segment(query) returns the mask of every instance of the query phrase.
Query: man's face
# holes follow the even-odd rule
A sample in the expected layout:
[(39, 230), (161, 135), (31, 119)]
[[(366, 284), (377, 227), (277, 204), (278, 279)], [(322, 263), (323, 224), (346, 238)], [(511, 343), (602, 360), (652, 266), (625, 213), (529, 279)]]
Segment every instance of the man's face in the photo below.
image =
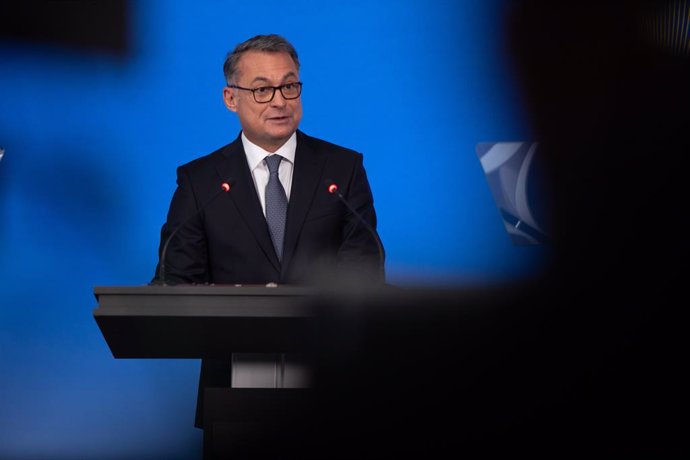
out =
[[(289, 100), (284, 99), (280, 91), (276, 90), (272, 101), (267, 103), (257, 103), (254, 99), (252, 92), (234, 88), (225, 87), (223, 91), (224, 101), (229, 110), (237, 113), (244, 133), (250, 141), (268, 151), (273, 152), (283, 145), (296, 130), (301, 119), (302, 111), (300, 98)], [(299, 81), (298, 69), (289, 54), (281, 52), (276, 53), (270, 52), (247, 51), (241, 57), (238, 63), (235, 85), (245, 88), (255, 88), (267, 86), (278, 86), (288, 83)]]

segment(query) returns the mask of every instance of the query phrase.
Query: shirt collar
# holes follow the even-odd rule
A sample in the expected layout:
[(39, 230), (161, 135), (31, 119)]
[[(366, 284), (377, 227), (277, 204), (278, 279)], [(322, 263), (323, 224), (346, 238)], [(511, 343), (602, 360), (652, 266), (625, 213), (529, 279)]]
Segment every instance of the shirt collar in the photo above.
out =
[[(265, 157), (272, 154), (253, 143), (245, 136), (244, 132), (242, 132), (241, 137), (245, 153), (250, 171), (252, 171), (263, 161)], [(296, 132), (273, 154), (277, 154), (294, 164), (297, 141)]]

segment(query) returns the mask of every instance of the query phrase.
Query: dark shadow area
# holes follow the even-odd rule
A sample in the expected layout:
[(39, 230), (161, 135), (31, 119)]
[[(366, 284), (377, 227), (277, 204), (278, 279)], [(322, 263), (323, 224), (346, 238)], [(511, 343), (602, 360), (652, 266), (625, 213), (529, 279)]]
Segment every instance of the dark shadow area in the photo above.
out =
[(444, 458), (450, 455), (488, 458), (519, 453), (555, 458), (571, 453), (586, 453), (603, 441), (609, 442), (609, 423), (605, 433), (599, 433), (600, 423), (613, 410), (594, 394), (602, 381), (601, 368), (606, 352), (602, 347), (601, 332), (585, 327), (594, 318), (565, 307), (561, 297), (537, 285), (475, 290), (400, 290), (362, 296), (340, 296), (340, 301), (332, 301), (320, 329), (317, 418), (320, 444), (311, 444), (319, 454), (332, 458)]
[(110, 0), (100, 1), (78, 0), (62, 1), (40, 0), (7, 0), (0, 3), (0, 17), (4, 19), (0, 32), (0, 41), (17, 41), (35, 44), (54, 45), (71, 48), (78, 50), (125, 56), (130, 52), (130, 5), (128, 0)]

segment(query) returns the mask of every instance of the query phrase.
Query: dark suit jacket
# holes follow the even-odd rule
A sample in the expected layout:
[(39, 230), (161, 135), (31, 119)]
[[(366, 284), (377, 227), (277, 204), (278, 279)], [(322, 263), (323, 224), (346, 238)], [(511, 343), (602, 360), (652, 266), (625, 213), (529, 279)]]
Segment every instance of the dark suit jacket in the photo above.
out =
[[(161, 247), (175, 229), (180, 229), (170, 241), (165, 258), (166, 263), (165, 280), (169, 283), (263, 284), (270, 282), (300, 284), (324, 281), (316, 278), (331, 269), (340, 276), (357, 275), (359, 279), (377, 279), (383, 262), (375, 238), (338, 199), (327, 191), (328, 184), (336, 183), (344, 197), (372, 227), (376, 229), (376, 217), (371, 192), (360, 153), (305, 135), (298, 130), (291, 194), (289, 201), (282, 264), (278, 261), (247, 162), (240, 136), (226, 147), (177, 168), (177, 188), (173, 196), (166, 222), (161, 231)], [(204, 386), (230, 386), (230, 364), (225, 362), (203, 360), (199, 395), (201, 400)], [(230, 182), (231, 188), (228, 193), (219, 192), (222, 182)], [(197, 410), (197, 427), (200, 423), (200, 401)]]

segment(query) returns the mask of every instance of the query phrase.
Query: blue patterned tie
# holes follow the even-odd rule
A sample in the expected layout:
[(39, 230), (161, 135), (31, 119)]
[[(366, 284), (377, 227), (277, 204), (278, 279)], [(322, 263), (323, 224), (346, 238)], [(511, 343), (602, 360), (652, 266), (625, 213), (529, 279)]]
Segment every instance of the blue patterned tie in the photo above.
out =
[(265, 191), (266, 211), (266, 218), (275, 250), (279, 260), (282, 261), (283, 245), (285, 230), (287, 205), (288, 203), (285, 191), (279, 179), (278, 172), (280, 163), (283, 158), (279, 155), (271, 155), (264, 158), (268, 167), (270, 175)]

